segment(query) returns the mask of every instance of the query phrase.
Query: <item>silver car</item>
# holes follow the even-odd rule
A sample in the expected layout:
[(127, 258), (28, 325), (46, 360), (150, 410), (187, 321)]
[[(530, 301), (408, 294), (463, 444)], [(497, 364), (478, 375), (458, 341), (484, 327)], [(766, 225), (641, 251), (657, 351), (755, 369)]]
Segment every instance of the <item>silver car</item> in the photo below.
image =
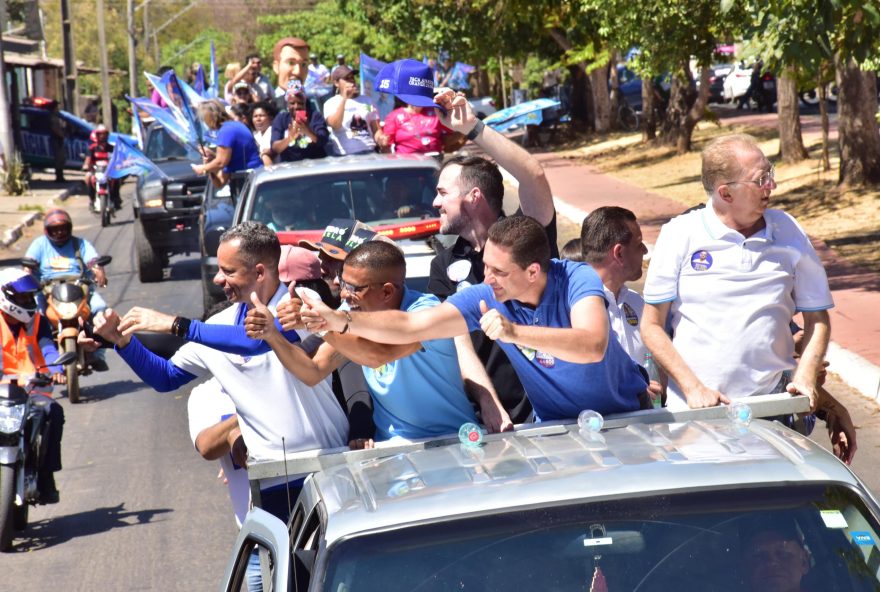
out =
[[(249, 468), (251, 479), (312, 470), (287, 526), (258, 508), (251, 511), (243, 525), (221, 589), (242, 590), (247, 561), (256, 548), (262, 559), (263, 590), (322, 590), (328, 592), (494, 590), (512, 591), (835, 590), (879, 590), (878, 504), (850, 469), (816, 444), (776, 422), (756, 419), (749, 424), (726, 418), (724, 407), (673, 413), (661, 409), (608, 418), (601, 432), (581, 430), (577, 424), (542, 424), (521, 427), (517, 432), (487, 436), (481, 446), (466, 446), (453, 439), (387, 446), (369, 451), (303, 453)], [(749, 400), (754, 415), (775, 415), (793, 400), (774, 395)]]

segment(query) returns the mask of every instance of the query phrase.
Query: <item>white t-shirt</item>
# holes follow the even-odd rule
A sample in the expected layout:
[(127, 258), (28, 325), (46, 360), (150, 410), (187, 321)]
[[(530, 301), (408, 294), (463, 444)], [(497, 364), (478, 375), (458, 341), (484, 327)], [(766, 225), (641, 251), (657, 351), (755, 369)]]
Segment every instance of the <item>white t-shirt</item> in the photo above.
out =
[[(372, 132), (371, 123), (379, 120), (379, 113), (369, 97), (361, 95), (355, 98), (346, 100), (342, 125), (339, 129), (334, 129), (328, 124), (331, 132), (330, 140), (327, 145), (328, 152), (334, 155), (344, 155), (374, 152), (376, 147)], [(343, 97), (339, 95), (334, 95), (324, 104), (323, 111), (325, 119), (336, 112)]]
[[(652, 255), (644, 291), (645, 301), (650, 304), (671, 302), (670, 317), (674, 346), (702, 383), (733, 398), (769, 393), (779, 381), (783, 371), (794, 368), (792, 335), (788, 324), (796, 311), (818, 311), (834, 307), (824, 269), (806, 234), (793, 218), (780, 210), (768, 209), (765, 213), (766, 228), (748, 238), (724, 225), (709, 202), (706, 207), (675, 218), (663, 226)], [(679, 386), (669, 381), (669, 408), (684, 408), (686, 402)]]
[(272, 130), (271, 125), (262, 132), (255, 130), (253, 132), (254, 138), (258, 145), (260, 152), (271, 149), (271, 140)]
[[(188, 400), (188, 414), (190, 435), (194, 446), (200, 432), (226, 419), (236, 413), (235, 406), (218, 381), (214, 378), (196, 387), (192, 390)], [(229, 495), (233, 508), (237, 525), (240, 527), (249, 509), (250, 501), (250, 490), (247, 470), (234, 464), (230, 453), (218, 458), (227, 482)]]
[(644, 307), (644, 301), (638, 293), (625, 286), (620, 290), (620, 301), (608, 288), (603, 286), (608, 304), (607, 309), (612, 333), (623, 348), (637, 364), (644, 365), (647, 351), (642, 341), (640, 330), (640, 323)]
[[(176, 366), (199, 377), (213, 374), (233, 401), (239, 417), (239, 425), (250, 455), (257, 460), (276, 460), (282, 458), (284, 447), (289, 452), (344, 446), (347, 442), (348, 420), (332, 393), (329, 376), (313, 387), (307, 386), (286, 369), (273, 352), (247, 357), (221, 352), (190, 341), (181, 347), (170, 360)], [(225, 309), (209, 319), (209, 323), (234, 325), (243, 303)], [(279, 300), (288, 292), (282, 283), (267, 306), (274, 313)]]

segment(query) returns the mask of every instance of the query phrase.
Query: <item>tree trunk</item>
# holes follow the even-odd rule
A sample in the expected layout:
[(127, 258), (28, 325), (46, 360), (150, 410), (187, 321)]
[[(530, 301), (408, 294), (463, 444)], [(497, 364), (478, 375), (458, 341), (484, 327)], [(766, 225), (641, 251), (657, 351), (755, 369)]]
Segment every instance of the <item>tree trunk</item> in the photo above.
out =
[(795, 163), (806, 159), (808, 155), (803, 143), (799, 114), (799, 100), (797, 90), (797, 82), (793, 72), (787, 69), (777, 78), (778, 123), (780, 142), (780, 154), (783, 161), (789, 163)]
[(613, 52), (609, 67), (609, 84), (610, 90), (609, 94), (610, 102), (611, 124), (612, 130), (617, 128), (617, 114), (622, 103), (622, 99), (619, 88), (619, 81), (618, 70), (616, 65), (620, 60), (618, 52)]
[(607, 133), (611, 128), (611, 102), (608, 87), (608, 64), (597, 68), (590, 72), (590, 82), (594, 107), (595, 125), (595, 130), (599, 133)]
[(669, 104), (664, 122), (661, 140), (663, 144), (676, 147), (677, 154), (684, 154), (690, 150), (693, 131), (696, 125), (701, 119), (708, 103), (709, 89), (710, 68), (706, 66), (701, 68), (699, 91), (691, 104), (693, 93), (691, 87), (691, 77), (688, 64), (684, 63), (677, 74), (673, 75), (672, 85)]
[(653, 80), (649, 77), (643, 77), (641, 86), (642, 100), (642, 119), (643, 123), (642, 130), (642, 138), (645, 143), (656, 139), (657, 125), (657, 119), (655, 116), (655, 98)]
[(878, 107), (876, 77), (875, 73), (862, 71), (852, 59), (846, 60), (837, 55), (835, 61), (839, 91), (838, 98), (838, 108), (840, 159), (839, 184), (846, 186), (861, 186), (880, 183), (880, 134), (875, 116)]
[(829, 140), (829, 120), (827, 106), (826, 86), (820, 76), (819, 84), (817, 88), (817, 94), (819, 101), (819, 105), (822, 134), (822, 152), (821, 159), (823, 171), (830, 171)]
[[(582, 61), (579, 65), (568, 65), (572, 83), (571, 99), (571, 116), (575, 129), (583, 131), (593, 129), (594, 121), (594, 107), (589, 76), (586, 73), (586, 64)], [(548, 32), (552, 39), (565, 51), (570, 51), (573, 47), (564, 30), (558, 27), (551, 27)]]

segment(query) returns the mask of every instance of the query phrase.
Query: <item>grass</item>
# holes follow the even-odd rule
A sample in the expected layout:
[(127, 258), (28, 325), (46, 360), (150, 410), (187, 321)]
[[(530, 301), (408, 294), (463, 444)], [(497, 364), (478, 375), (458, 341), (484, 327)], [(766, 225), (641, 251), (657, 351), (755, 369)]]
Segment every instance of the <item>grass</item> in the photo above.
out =
[(43, 212), (44, 210), (43, 206), (36, 204), (22, 204), (18, 206), (17, 210), (26, 212), (33, 211)]
[[(772, 194), (771, 205), (792, 214), (810, 235), (823, 239), (841, 256), (851, 262), (873, 270), (880, 269), (880, 188), (840, 190), (837, 183), (839, 157), (835, 141), (831, 145), (831, 171), (822, 171), (820, 165), (821, 141), (814, 136), (806, 136), (809, 159), (793, 165), (776, 162), (777, 189)], [(692, 152), (678, 156), (672, 148), (640, 143), (637, 134), (619, 134), (608, 138), (592, 139), (565, 146), (563, 155), (584, 161), (613, 177), (679, 202), (686, 208), (705, 201), (699, 178), (701, 149), (716, 136), (735, 132), (748, 133), (756, 137), (763, 151), (774, 161), (778, 160), (779, 144), (776, 128), (709, 123), (703, 121), (694, 132)]]

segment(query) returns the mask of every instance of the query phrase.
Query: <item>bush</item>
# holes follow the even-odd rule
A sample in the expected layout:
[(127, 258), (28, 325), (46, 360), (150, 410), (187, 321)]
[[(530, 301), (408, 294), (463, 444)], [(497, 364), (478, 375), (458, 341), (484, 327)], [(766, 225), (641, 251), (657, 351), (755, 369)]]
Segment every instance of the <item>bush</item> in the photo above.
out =
[(10, 195), (21, 195), (28, 189), (28, 185), (26, 171), (20, 155), (16, 150), (9, 159), (7, 159), (5, 171), (0, 171), (0, 181), (5, 192)]

